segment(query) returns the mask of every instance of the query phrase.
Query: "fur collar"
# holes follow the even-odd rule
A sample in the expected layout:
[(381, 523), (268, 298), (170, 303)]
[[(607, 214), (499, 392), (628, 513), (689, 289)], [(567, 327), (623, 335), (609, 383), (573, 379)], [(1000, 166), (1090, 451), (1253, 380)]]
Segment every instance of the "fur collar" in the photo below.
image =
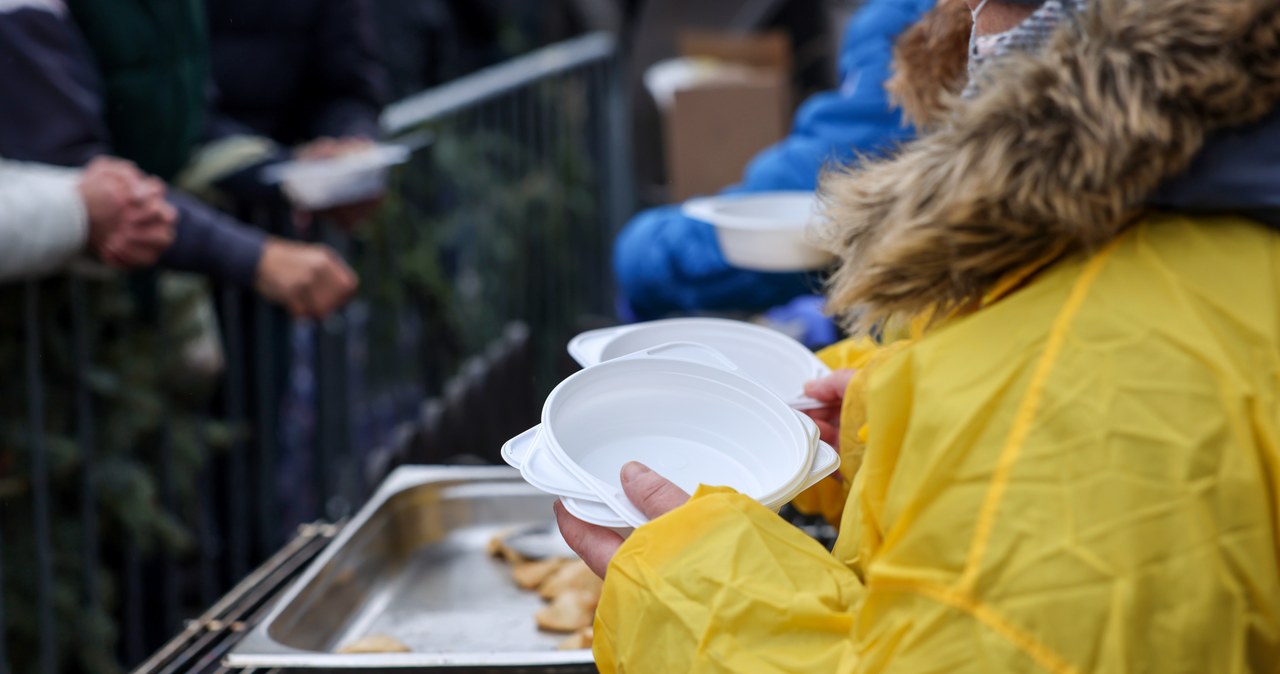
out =
[(907, 122), (919, 129), (933, 128), (945, 112), (943, 98), (948, 94), (960, 94), (967, 82), (967, 53), (972, 25), (971, 13), (965, 0), (941, 0), (928, 13), (899, 36), (894, 45), (892, 75), (885, 86), (893, 104), (901, 108)]
[(974, 99), (962, 100), (946, 93), (936, 130), (902, 148), (893, 158), (827, 174), (821, 189), (830, 220), (825, 239), (843, 261), (831, 279), (830, 308), (845, 315), (859, 314), (862, 327), (880, 319), (954, 308), (975, 302), (1003, 277), (1031, 263), (1104, 245), (1126, 228), (1162, 183), (1184, 171), (1213, 131), (1257, 121), (1280, 100), (1280, 0), (1093, 0), (1087, 13), (1061, 27), (1042, 53), (991, 63), (991, 83)]

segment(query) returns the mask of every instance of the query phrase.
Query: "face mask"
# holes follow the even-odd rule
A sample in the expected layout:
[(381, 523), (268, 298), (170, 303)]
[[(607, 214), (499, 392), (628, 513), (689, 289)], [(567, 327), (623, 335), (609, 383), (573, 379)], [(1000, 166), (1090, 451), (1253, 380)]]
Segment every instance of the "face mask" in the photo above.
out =
[(971, 84), (982, 65), (997, 51), (999, 47), (1017, 27), (1012, 28), (1003, 32), (985, 35), (977, 35), (977, 24), (979, 16), (989, 0), (983, 0), (972, 12), (974, 26), (971, 32), (969, 47), (968, 72)]

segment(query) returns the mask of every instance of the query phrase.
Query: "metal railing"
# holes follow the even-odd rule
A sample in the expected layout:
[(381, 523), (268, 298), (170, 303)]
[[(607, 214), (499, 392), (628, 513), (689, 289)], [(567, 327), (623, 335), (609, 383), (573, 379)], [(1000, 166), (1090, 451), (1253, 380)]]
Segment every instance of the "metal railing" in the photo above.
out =
[[(72, 274), (0, 287), (0, 447), (0, 672), (116, 671), (141, 659), (279, 548), (300, 520), (345, 517), (390, 467), (402, 461), (493, 461), (502, 434), (533, 424), (537, 400), (565, 369), (563, 342), (593, 316), (612, 315), (608, 244), (631, 208), (624, 114), (615, 42), (607, 35), (590, 35), (536, 52), (395, 104), (382, 117), (389, 136), (426, 132), (434, 140), (392, 175), (382, 212), (371, 225), (350, 235), (323, 224), (304, 235), (337, 246), (362, 277), (361, 296), (343, 311), (316, 325), (296, 324), (255, 296), (233, 288), (173, 292), (171, 275)], [(287, 209), (247, 205), (239, 215), (276, 234), (294, 235)], [(215, 379), (195, 375), (211, 344), (219, 344), (225, 366)], [(216, 308), (218, 330), (209, 329), (210, 296)]]

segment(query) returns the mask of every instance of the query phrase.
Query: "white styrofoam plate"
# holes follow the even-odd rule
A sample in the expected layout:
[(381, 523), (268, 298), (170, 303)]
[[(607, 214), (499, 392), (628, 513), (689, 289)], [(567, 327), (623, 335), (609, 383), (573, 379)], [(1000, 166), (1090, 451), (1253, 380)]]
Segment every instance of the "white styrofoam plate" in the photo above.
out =
[[(542, 441), (558, 463), (633, 526), (647, 521), (623, 495), (618, 475), (625, 462), (640, 461), (689, 492), (702, 483), (728, 485), (759, 501), (785, 491), (806, 475), (813, 461), (814, 439), (810, 430), (783, 401), (755, 381), (735, 373), (723, 358), (710, 357), (715, 351), (699, 344), (667, 344), (588, 368), (564, 380), (549, 396), (543, 408)], [(707, 362), (694, 362), (704, 354)]]
[[(762, 503), (766, 507), (776, 512), (803, 492), (828, 476), (838, 468), (840, 460), (834, 449), (824, 443), (819, 443), (812, 466), (803, 481), (784, 495)], [(586, 522), (614, 529), (638, 526), (644, 522), (636, 520), (636, 524), (630, 524), (607, 505), (597, 501), (576, 499), (571, 497), (561, 497), (561, 501), (569, 513)]]
[(807, 347), (788, 336), (771, 328), (740, 321), (711, 318), (678, 318), (621, 326), (586, 332), (576, 336), (569, 342), (568, 353), (584, 368), (662, 344), (673, 342), (693, 342), (712, 347), (737, 366), (742, 374), (758, 382), (796, 409), (814, 409), (825, 405), (803, 395), (803, 387), (806, 382), (828, 375), (831, 371)]
[(561, 497), (561, 502), (569, 513), (580, 520), (593, 524), (610, 528), (622, 528), (630, 526), (608, 506), (600, 502), (569, 497)]
[(389, 167), (403, 163), (409, 159), (410, 149), (398, 145), (378, 144), (357, 152), (326, 159), (300, 159), (270, 166), (264, 171), (267, 182), (278, 182), (285, 193), (295, 205), (310, 210), (317, 210), (364, 201), (375, 197), (385, 189), (386, 173)]
[(591, 500), (598, 500), (594, 493), (590, 490), (577, 478), (559, 464), (551, 453), (545, 450), (539, 451), (543, 446), (541, 442), (541, 425), (537, 425), (505, 443), (500, 454), (508, 464), (520, 471), (523, 478), (530, 484), (541, 491), (560, 496)]
[(695, 342), (660, 344), (584, 370), (561, 383), (543, 405), (543, 423), (511, 439), (501, 448), (504, 461), (517, 468), (530, 485), (561, 497), (570, 513), (588, 522), (614, 528), (639, 525), (648, 520), (623, 495), (617, 476), (623, 464), (639, 460), (691, 493), (698, 484), (728, 485), (776, 510), (837, 467), (839, 460), (834, 450), (819, 441), (816, 424), (755, 381), (741, 375), (738, 367), (716, 349)]
[[(627, 521), (606, 504), (600, 501), (592, 494), (582, 497), (565, 495), (561, 487), (551, 488), (541, 479), (535, 467), (539, 461), (523, 463), (531, 469), (520, 468), (522, 475), (530, 484), (543, 491), (560, 496), (561, 501), (569, 513), (586, 522), (615, 529), (629, 527)], [(806, 489), (832, 473), (840, 465), (839, 456), (828, 444), (817, 442), (811, 465), (806, 475), (786, 492), (763, 501), (764, 506), (776, 511)], [(553, 480), (568, 479), (575, 490), (582, 489), (581, 484), (551, 457), (559, 476)], [(540, 446), (531, 450), (530, 454), (551, 456)], [(536, 427), (530, 432), (536, 432)]]
[[(501, 454), (507, 463), (520, 471), (525, 480), (542, 491), (556, 495), (586, 501), (599, 502), (599, 498), (563, 464), (556, 454), (542, 441), (540, 424), (511, 439), (503, 446)], [(797, 418), (805, 427), (809, 445), (815, 453), (819, 444), (817, 425), (801, 412), (795, 412)], [(797, 476), (794, 482), (781, 487), (774, 492), (759, 496), (761, 501), (768, 503), (792, 488), (808, 475), (803, 474)], [(814, 465), (814, 470), (823, 470), (823, 464), (819, 462)]]

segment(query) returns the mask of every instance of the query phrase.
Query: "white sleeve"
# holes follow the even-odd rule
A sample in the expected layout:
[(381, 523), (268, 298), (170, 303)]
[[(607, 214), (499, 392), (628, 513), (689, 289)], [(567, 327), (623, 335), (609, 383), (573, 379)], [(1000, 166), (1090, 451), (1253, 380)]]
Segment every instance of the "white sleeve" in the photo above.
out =
[(78, 189), (81, 171), (0, 159), (0, 282), (28, 278), (56, 271), (85, 247), (88, 235), (87, 214)]

